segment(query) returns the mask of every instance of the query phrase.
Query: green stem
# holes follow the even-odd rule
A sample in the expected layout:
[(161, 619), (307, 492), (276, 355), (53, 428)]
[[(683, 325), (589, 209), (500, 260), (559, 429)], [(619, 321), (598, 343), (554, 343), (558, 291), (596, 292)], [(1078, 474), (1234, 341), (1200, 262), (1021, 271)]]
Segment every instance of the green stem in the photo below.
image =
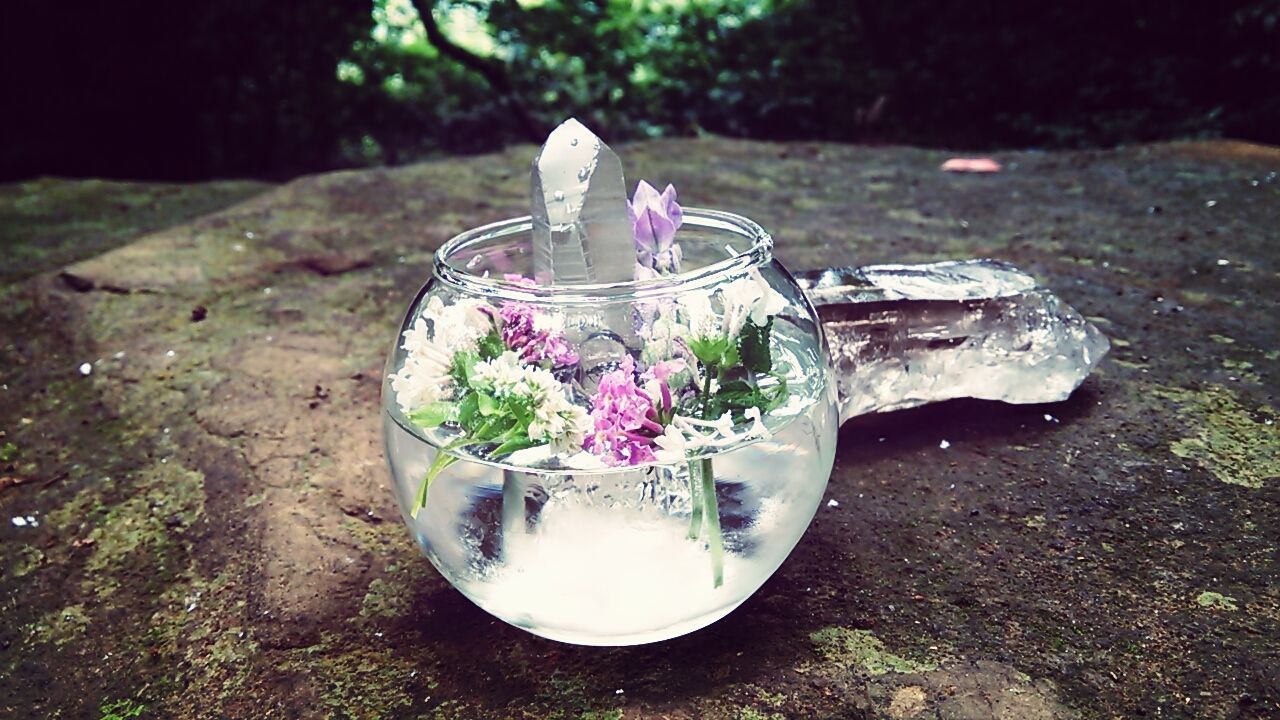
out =
[(716, 493), (714, 471), (711, 458), (702, 458), (701, 463), (701, 475), (702, 495), (704, 503), (704, 513), (708, 534), (708, 544), (712, 567), (713, 577), (713, 587), (718, 588), (723, 584), (723, 541), (718, 510), (718, 501)]
[(430, 483), (444, 470), (459, 459), (450, 452), (461, 447), (469, 442), (466, 437), (442, 448), (438, 449), (437, 454), (428, 470), (415, 498), (412, 515), (415, 519), (420, 511), (424, 508)]
[(695, 466), (692, 462), (688, 464), (691, 508), (691, 520), (687, 538), (694, 541), (700, 536), (703, 512), (703, 501), (701, 493), (701, 482)]
[[(702, 458), (700, 462), (700, 477), (702, 508), (702, 519), (706, 524), (708, 536), (708, 547), (713, 571), (713, 587), (718, 588), (723, 584), (723, 541), (720, 524), (713, 466), (711, 458)], [(710, 420), (711, 376), (711, 367), (704, 367), (704, 379), (702, 391), (702, 412), (704, 420)]]
[(704, 381), (702, 391), (702, 414), (704, 420), (710, 420), (710, 407), (711, 385), (712, 381), (710, 367), (704, 368)]

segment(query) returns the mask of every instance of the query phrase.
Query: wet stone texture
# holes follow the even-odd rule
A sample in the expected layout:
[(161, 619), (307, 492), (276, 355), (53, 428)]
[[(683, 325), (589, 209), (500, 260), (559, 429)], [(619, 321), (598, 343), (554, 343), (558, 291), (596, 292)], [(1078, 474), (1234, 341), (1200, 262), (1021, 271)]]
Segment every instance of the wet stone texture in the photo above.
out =
[[(1262, 718), (1280, 715), (1280, 447), (1275, 408), (1280, 357), (1280, 150), (1229, 142), (1194, 142), (1098, 152), (1002, 154), (1005, 172), (985, 177), (941, 173), (942, 152), (807, 144), (771, 145), (704, 138), (620, 147), (631, 177), (678, 185), (683, 202), (744, 212), (776, 231), (779, 256), (792, 268), (997, 256), (1034, 274), (1112, 338), (1112, 355), (1067, 402), (1036, 407), (961, 401), (852, 421), (843, 428), (827, 504), (788, 562), (758, 594), (723, 622), (674, 642), (624, 649), (577, 648), (540, 640), (491, 619), (452, 590), (416, 551), (396, 514), (381, 457), (377, 409), (380, 364), (405, 305), (428, 274), (432, 249), (463, 228), (527, 211), (527, 168), (534, 148), (403, 168), (309, 176), (280, 187), (210, 188), (207, 212), (258, 191), (251, 199), (189, 221), (178, 214), (113, 224), (92, 183), (44, 181), (0, 188), (5, 274), (0, 313), (0, 717), (469, 718)], [(79, 234), (114, 250), (24, 279), (12, 267)], [(49, 196), (66, 198), (36, 224), (20, 217)]]

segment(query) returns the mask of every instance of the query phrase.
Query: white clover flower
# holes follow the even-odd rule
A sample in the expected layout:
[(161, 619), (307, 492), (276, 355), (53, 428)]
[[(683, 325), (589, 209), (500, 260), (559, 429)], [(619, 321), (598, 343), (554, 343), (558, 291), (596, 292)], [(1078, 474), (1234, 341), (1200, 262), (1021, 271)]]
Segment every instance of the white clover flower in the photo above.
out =
[(532, 440), (549, 442), (558, 452), (573, 452), (580, 448), (590, 420), (585, 409), (570, 402), (559, 380), (550, 372), (540, 367), (524, 364), (517, 352), (507, 351), (493, 360), (477, 363), (472, 374), (476, 382), (491, 387), (497, 397), (518, 397), (527, 400), (534, 416), (528, 427), (528, 437)]
[(500, 397), (507, 396), (528, 396), (532, 394), (532, 387), (529, 383), (529, 366), (525, 365), (518, 354), (509, 350), (492, 360), (477, 363), (472, 374), (475, 381), (493, 388), (494, 394)]
[[(552, 448), (556, 453), (575, 453), (581, 449), (585, 438), (586, 432), (590, 425), (590, 417), (586, 409), (579, 406), (567, 403), (567, 407), (556, 414), (563, 419), (563, 425), (554, 431), (548, 431)], [(533, 424), (531, 424), (529, 433), (533, 433)]]
[(403, 333), (403, 340), (401, 346), (411, 356), (420, 352), (425, 348), (431, 345), (431, 336), (427, 322), (422, 317), (418, 317), (415, 321), (411, 328)]

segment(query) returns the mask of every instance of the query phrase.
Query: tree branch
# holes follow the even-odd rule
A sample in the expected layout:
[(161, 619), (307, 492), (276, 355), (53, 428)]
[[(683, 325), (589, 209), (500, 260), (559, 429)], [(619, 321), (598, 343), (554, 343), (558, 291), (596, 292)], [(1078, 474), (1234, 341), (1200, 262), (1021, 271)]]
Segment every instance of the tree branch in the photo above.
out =
[(529, 113), (511, 82), (506, 69), (502, 63), (480, 56), (453, 42), (443, 32), (433, 14), (435, 3), (429, 0), (411, 0), (423, 23), (427, 39), (442, 55), (479, 74), (502, 100), (510, 106), (527, 138), (533, 142), (542, 142), (545, 132)]

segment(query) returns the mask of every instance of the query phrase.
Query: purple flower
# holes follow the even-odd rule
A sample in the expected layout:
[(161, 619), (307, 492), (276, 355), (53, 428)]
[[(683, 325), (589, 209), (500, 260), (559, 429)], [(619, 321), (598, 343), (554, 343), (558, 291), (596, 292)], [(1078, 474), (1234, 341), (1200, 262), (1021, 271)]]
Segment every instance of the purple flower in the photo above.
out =
[(676, 230), (682, 225), (683, 211), (677, 200), (676, 190), (670, 183), (660, 195), (652, 185), (642, 180), (638, 184), (632, 200), (628, 204), (629, 216), (633, 224), (633, 233), (637, 249), (637, 261), (641, 267), (651, 269), (659, 273), (671, 273), (678, 272), (681, 260), (681, 249), (674, 241)]
[(674, 375), (687, 369), (688, 364), (682, 357), (657, 362), (642, 373), (641, 379), (644, 383), (644, 391), (650, 398), (658, 415), (659, 419), (668, 418), (674, 406), (673, 396), (668, 380)]
[(505, 302), (498, 313), (501, 327), (500, 337), (508, 348), (520, 354), (522, 360), (529, 363), (539, 363), (549, 360), (554, 368), (576, 364), (579, 358), (562, 333), (550, 326), (532, 306), (526, 303)]
[(592, 399), (591, 419), (593, 429), (584, 440), (583, 447), (602, 458), (605, 463), (616, 466), (635, 465), (656, 460), (654, 452), (654, 438), (663, 433), (663, 427), (653, 419), (655, 411), (650, 398), (636, 383), (634, 362), (627, 356), (621, 368), (608, 373), (602, 378)]

